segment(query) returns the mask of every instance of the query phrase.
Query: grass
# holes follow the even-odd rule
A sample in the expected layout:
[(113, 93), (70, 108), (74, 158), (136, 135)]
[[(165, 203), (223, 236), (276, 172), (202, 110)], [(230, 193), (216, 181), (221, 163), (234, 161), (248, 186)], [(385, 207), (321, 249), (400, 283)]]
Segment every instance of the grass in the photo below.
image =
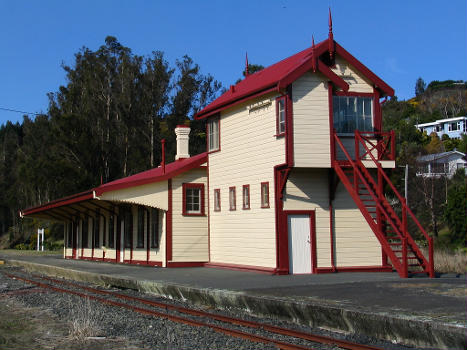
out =
[(12, 255), (21, 256), (28, 256), (55, 255), (61, 255), (63, 254), (63, 250), (57, 251), (50, 251), (44, 250), (46, 251), (27, 250), (7, 249), (0, 249), (0, 254)]
[(95, 337), (100, 335), (102, 331), (100, 325), (103, 315), (94, 308), (93, 309), (89, 297), (77, 303), (71, 305), (72, 312), (71, 315), (72, 315), (70, 323), (70, 337), (78, 341), (84, 341), (90, 337)]
[[(435, 245), (434, 256), (434, 267), (436, 272), (441, 273), (448, 273), (467, 274), (467, 253), (461, 250), (455, 250), (439, 247), (438, 249)], [(428, 258), (428, 250), (425, 246), (421, 248), (423, 254)]]

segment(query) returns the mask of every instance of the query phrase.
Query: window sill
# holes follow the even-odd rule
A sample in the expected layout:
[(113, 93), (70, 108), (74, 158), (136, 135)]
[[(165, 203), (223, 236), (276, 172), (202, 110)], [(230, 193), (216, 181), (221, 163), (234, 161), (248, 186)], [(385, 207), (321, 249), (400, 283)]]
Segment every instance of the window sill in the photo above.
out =
[(248, 207), (243, 207), (242, 210), (249, 210), (252, 208)]
[(270, 205), (266, 205), (268, 206), (261, 206), (261, 208), (270, 208)]
[(183, 216), (206, 216), (205, 213), (182, 213)]
[(213, 150), (206, 152), (209, 154), (215, 153), (220, 151), (220, 147), (219, 149)]
[(275, 134), (274, 136), (277, 138), (283, 137), (287, 134), (284, 132), (283, 133)]

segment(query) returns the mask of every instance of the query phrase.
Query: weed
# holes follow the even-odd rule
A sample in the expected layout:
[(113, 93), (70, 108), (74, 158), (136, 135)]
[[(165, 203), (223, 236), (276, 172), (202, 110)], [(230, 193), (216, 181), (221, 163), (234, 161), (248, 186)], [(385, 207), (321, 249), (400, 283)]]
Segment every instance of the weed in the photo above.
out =
[(71, 309), (70, 336), (72, 338), (79, 341), (83, 341), (89, 337), (98, 336), (101, 332), (100, 326), (103, 315), (97, 309), (92, 307), (89, 297), (84, 299), (80, 299), (78, 303), (71, 305)]

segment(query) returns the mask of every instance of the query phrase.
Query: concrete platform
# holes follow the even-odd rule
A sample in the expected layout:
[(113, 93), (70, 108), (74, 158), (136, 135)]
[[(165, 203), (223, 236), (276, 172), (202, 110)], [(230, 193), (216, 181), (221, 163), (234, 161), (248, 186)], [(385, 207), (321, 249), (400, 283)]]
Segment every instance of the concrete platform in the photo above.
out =
[(449, 349), (467, 349), (467, 275), (442, 275), (437, 279), (421, 278), (402, 279), (395, 273), (346, 273), (315, 275), (292, 275), (278, 276), (210, 268), (160, 268), (63, 259), (59, 256), (24, 256), (0, 251), (0, 256), (7, 264), (25, 267), (29, 270), (45, 274), (101, 284), (130, 288), (153, 293), (169, 298), (188, 301), (194, 304), (212, 306), (220, 308), (239, 308), (260, 316), (276, 317), (312, 326), (344, 332), (354, 332), (417, 347)]

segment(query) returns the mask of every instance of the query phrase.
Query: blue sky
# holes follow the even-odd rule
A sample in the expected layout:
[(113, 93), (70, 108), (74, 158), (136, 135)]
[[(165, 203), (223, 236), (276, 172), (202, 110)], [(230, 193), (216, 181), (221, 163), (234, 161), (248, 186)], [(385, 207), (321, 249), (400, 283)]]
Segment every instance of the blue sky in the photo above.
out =
[[(203, 73), (209, 73), (227, 87), (241, 76), (247, 50), (250, 62), (267, 66), (310, 46), (312, 33), (318, 42), (326, 38), (328, 30), (327, 19), (329, 5), (332, 9), (335, 40), (395, 89), (400, 100), (413, 97), (416, 78), (421, 76), (427, 83), (433, 80), (458, 79), (467, 80), (467, 8), (465, 0), (434, 1), (427, 0), (363, 1), (293, 1), (289, 0), (183, 1), (117, 1), (92, 0), (48, 1), (0, 0), (0, 107), (30, 112), (47, 112), (48, 102), (47, 93), (57, 91), (59, 86), (65, 84), (65, 75), (61, 63), (72, 64), (74, 55), (83, 45), (95, 51), (109, 34), (115, 36), (121, 43), (140, 55), (150, 54), (154, 50), (162, 50), (171, 64), (186, 54), (199, 64)], [(21, 114), (0, 110), (0, 124), (23, 119)]]

